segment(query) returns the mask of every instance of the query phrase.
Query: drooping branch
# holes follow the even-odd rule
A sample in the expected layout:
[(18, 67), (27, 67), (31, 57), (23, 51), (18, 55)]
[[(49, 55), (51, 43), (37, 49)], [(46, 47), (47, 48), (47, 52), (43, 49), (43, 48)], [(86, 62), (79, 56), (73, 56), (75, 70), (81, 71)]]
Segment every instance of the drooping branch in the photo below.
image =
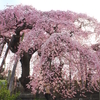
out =
[(72, 85), (71, 81), (72, 75), (71, 66), (71, 62), (69, 62), (69, 82), (70, 86), (69, 84), (71, 90), (71, 85)]

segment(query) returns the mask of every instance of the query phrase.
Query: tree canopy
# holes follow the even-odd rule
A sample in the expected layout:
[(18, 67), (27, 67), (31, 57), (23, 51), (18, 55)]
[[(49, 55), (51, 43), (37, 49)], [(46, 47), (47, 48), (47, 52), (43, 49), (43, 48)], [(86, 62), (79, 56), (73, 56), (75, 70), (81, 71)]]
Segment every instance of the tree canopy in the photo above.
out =
[[(30, 81), (28, 85), (27, 84), (28, 88), (31, 88), (33, 93), (36, 93), (37, 91), (45, 93), (44, 92), (43, 85), (44, 83), (48, 83), (50, 84), (51, 94), (55, 97), (57, 93), (58, 94), (62, 97), (67, 98), (73, 97), (77, 92), (81, 92), (82, 94), (80, 95), (84, 95), (84, 91), (95, 91), (99, 89), (99, 85), (100, 67), (100, 53), (99, 46), (100, 40), (99, 36), (100, 30), (100, 23), (95, 19), (86, 15), (86, 14), (77, 13), (70, 11), (50, 11), (46, 12), (38, 11), (32, 7), (30, 6), (16, 5), (18, 6), (12, 6), (2, 11), (0, 11), (0, 55), (1, 55), (4, 45), (7, 43), (10, 50), (17, 55), (17, 57), (21, 58), (26, 55), (24, 54), (26, 53), (30, 56), (29, 60), (33, 54), (37, 52), (38, 59), (37, 59), (35, 64), (34, 62), (33, 73), (31, 77), (30, 75)], [(91, 40), (90, 39), (92, 35), (95, 35), (95, 44), (92, 44)]]

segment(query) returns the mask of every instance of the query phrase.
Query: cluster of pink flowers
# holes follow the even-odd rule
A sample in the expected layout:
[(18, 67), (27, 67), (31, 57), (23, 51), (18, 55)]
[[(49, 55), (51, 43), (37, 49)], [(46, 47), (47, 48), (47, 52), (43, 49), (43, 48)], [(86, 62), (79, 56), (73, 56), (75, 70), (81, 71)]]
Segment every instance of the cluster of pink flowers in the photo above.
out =
[[(18, 50), (16, 54), (19, 54), (23, 52), (21, 51), (29, 52), (27, 51), (31, 48), (37, 51), (40, 59), (36, 65), (34, 65), (33, 69), (33, 73), (31, 77), (30, 78), (31, 80), (29, 84), (28, 83), (28, 88), (31, 88), (33, 93), (37, 93), (37, 89), (40, 92), (45, 92), (43, 87), (45, 83), (49, 83), (50, 85), (51, 95), (55, 96), (59, 94), (60, 96), (65, 98), (69, 98), (73, 97), (76, 93), (80, 91), (82, 94), (83, 92), (84, 91), (97, 90), (99, 89), (99, 85), (98, 83), (100, 79), (99, 80), (100, 72), (100, 62), (99, 49), (95, 50), (94, 50), (92, 46), (89, 46), (81, 41), (81, 39), (87, 39), (90, 34), (97, 33), (97, 36), (99, 36), (100, 24), (97, 20), (88, 16), (84, 14), (78, 14), (74, 12), (68, 11), (67, 12), (63, 11), (53, 11), (45, 12), (39, 11), (29, 6), (25, 6), (19, 5), (17, 6), (8, 8), (3, 11), (0, 11), (0, 38), (7, 38), (3, 40), (6, 41), (8, 38), (9, 42), (13, 34), (21, 36), (20, 37), (20, 42), (18, 48)], [(23, 40), (22, 37), (22, 33), (24, 33)], [(2, 49), (1, 45), (0, 47), (0, 51)], [(20, 31), (20, 34), (18, 34), (18, 31)], [(33, 51), (29, 53), (33, 54)], [(99, 48), (99, 44), (98, 47), (96, 48)]]

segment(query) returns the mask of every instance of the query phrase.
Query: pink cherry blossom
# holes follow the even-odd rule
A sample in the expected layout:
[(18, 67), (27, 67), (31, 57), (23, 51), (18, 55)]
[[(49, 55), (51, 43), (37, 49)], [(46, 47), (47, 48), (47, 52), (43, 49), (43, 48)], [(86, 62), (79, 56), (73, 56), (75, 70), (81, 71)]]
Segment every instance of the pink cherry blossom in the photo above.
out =
[[(19, 40), (18, 43), (13, 47), (17, 48), (16, 53), (14, 52), (17, 55), (23, 56), (23, 52), (27, 52), (28, 53), (32, 56), (36, 51), (38, 54), (39, 59), (34, 63), (33, 64), (33, 73), (31, 77), (30, 75), (30, 81), (27, 87), (32, 89), (32, 93), (41, 92), (45, 93), (44, 88), (44, 84), (49, 82), (51, 95), (55, 98), (55, 96), (59, 95), (64, 98), (70, 98), (74, 97), (79, 91), (84, 97), (84, 91), (92, 91), (93, 88), (96, 92), (100, 88), (98, 83), (100, 79), (99, 80), (100, 72), (100, 61), (99, 63), (100, 57), (99, 42), (95, 45), (92, 44), (88, 45), (85, 42), (91, 34), (97, 33), (97, 37), (99, 37), (100, 29), (100, 23), (95, 19), (86, 15), (87, 14), (79, 14), (74, 12), (68, 11), (67, 12), (63, 11), (50, 11), (46, 12), (38, 11), (32, 7), (30, 6), (16, 5), (18, 6), (13, 6), (6, 9), (2, 11), (0, 11), (0, 55), (2, 52), (4, 42), (5, 43), (9, 44), (11, 40), (12, 36), (19, 36)], [(10, 46), (9, 49), (11, 50)]]

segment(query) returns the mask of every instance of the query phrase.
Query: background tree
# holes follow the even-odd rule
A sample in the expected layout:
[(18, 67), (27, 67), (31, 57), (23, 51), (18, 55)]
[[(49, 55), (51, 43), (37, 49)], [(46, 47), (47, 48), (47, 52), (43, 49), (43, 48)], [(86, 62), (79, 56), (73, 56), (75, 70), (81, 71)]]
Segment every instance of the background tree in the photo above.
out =
[[(26, 91), (26, 84), (30, 83), (29, 84), (28, 86), (32, 87), (32, 92), (35, 93), (39, 90), (39, 92), (45, 92), (43, 89), (43, 84), (49, 82), (51, 86), (51, 94), (55, 96), (57, 94), (58, 94), (62, 97), (66, 98), (73, 97), (79, 90), (82, 94), (84, 91), (97, 90), (99, 89), (98, 83), (99, 79), (100, 71), (99, 64), (100, 66), (99, 57), (99, 49), (94, 49), (97, 47), (93, 45), (92, 44), (89, 37), (95, 34), (98, 44), (99, 44), (99, 35), (100, 23), (95, 19), (88, 16), (84, 14), (78, 14), (74, 12), (68, 11), (67, 12), (61, 11), (52, 11), (46, 12), (38, 11), (33, 8), (30, 6), (25, 6), (19, 5), (14, 7), (12, 6), (2, 11), (0, 11), (0, 42), (2, 45), (0, 45), (0, 55), (2, 52), (3, 46), (4, 44), (8, 43), (8, 48), (5, 54), (3, 61), (1, 65), (1, 70), (5, 60), (5, 59), (9, 50), (15, 53), (15, 59), (20, 60), (22, 69), (22, 74), (20, 80), (21, 83), (25, 89)], [(30, 69), (29, 68), (30, 64), (30, 60), (32, 56), (32, 55), (37, 52), (38, 59), (36, 64), (33, 69), (33, 75), (29, 78), (31, 78), (31, 82), (28, 77)], [(15, 71), (16, 67), (16, 60), (15, 64), (13, 72)], [(12, 77), (14, 77), (14, 75), (12, 72)], [(77, 83), (77, 85), (75, 85), (75, 80)], [(78, 88), (76, 92), (76, 90), (78, 84)], [(97, 48), (99, 48), (99, 45), (98, 46)]]

